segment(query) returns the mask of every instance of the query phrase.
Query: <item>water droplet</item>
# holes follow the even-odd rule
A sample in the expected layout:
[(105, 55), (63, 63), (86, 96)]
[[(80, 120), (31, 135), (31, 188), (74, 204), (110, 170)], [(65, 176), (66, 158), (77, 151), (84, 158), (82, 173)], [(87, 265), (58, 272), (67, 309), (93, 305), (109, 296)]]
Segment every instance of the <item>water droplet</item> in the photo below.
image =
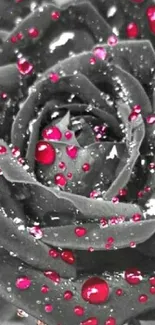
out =
[(148, 299), (148, 296), (144, 294), (143, 294), (141, 295), (140, 295), (138, 300), (139, 300), (140, 303), (146, 303)]
[(55, 126), (51, 126), (51, 127), (44, 129), (42, 133), (43, 138), (47, 140), (59, 140), (57, 141), (61, 140), (62, 136), (62, 134), (59, 128)]
[(68, 250), (64, 250), (61, 254), (62, 261), (63, 259), (66, 263), (70, 264), (74, 264), (75, 260), (75, 258), (72, 252), (73, 251)]
[(37, 239), (41, 239), (43, 236), (43, 232), (39, 226), (36, 226), (32, 227), (28, 229), (30, 234), (32, 235)]
[(148, 19), (149, 25), (151, 32), (155, 34), (155, 6), (150, 6), (149, 8), (148, 6), (147, 13), (147, 17)]
[(123, 294), (123, 290), (119, 288), (119, 289), (116, 290), (116, 295), (118, 296), (122, 296)]
[(32, 73), (33, 69), (33, 65), (28, 61), (24, 58), (20, 58), (17, 63), (17, 65), (19, 72), (23, 75), (27, 75)]
[(146, 117), (146, 122), (151, 125), (155, 123), (155, 114), (153, 115), (153, 114)]
[(75, 231), (76, 236), (81, 237), (86, 235), (87, 231), (84, 227), (77, 227), (76, 226)]
[(56, 258), (60, 256), (60, 253), (55, 249), (53, 248), (49, 250), (49, 256), (52, 256), (50, 257)]
[(106, 302), (109, 296), (109, 287), (108, 283), (104, 280), (100, 278), (96, 277), (93, 277), (89, 279), (83, 284), (81, 294), (83, 299), (93, 304), (97, 304)]
[(149, 281), (151, 285), (151, 286), (155, 286), (155, 277), (151, 277), (149, 280)]
[(92, 56), (89, 60), (89, 63), (92, 65), (96, 64), (96, 59), (93, 57)]
[(107, 58), (107, 53), (105, 48), (101, 47), (96, 47), (93, 51), (94, 56), (98, 58), (98, 59), (105, 60), (106, 56)]
[(68, 300), (72, 299), (73, 295), (73, 293), (72, 292), (68, 290), (69, 291), (65, 291), (64, 296), (63, 296), (65, 300)]
[(49, 287), (47, 285), (43, 285), (41, 288), (41, 292), (45, 294), (49, 292)]
[(74, 313), (78, 316), (82, 316), (84, 313), (84, 308), (80, 306), (75, 306), (74, 309)]
[(51, 304), (47, 304), (46, 306), (45, 304), (45, 311), (48, 313), (53, 311), (53, 306)]
[(138, 114), (140, 114), (142, 109), (140, 105), (135, 105), (132, 107), (132, 111), (133, 111)]
[(73, 134), (71, 131), (66, 131), (65, 134), (66, 139), (69, 140), (72, 138)]
[(90, 164), (88, 163), (84, 163), (82, 167), (82, 169), (84, 172), (88, 172), (90, 169)]
[(51, 16), (52, 20), (53, 20), (57, 21), (60, 17), (60, 12), (58, 11), (53, 11), (51, 14)]
[(27, 289), (31, 286), (31, 282), (30, 278), (29, 278), (26, 276), (22, 277), (21, 277), (17, 279), (15, 284), (18, 289), (23, 290)]
[(96, 317), (91, 317), (93, 318), (88, 318), (88, 319), (80, 323), (80, 325), (98, 325), (98, 321)]
[(7, 150), (5, 146), (0, 146), (0, 155), (6, 154), (7, 152)]
[(109, 37), (107, 41), (108, 45), (111, 46), (116, 46), (118, 42), (118, 39), (116, 35), (113, 35), (109, 36)]
[(107, 226), (108, 224), (108, 222), (106, 218), (104, 217), (103, 216), (100, 220), (100, 227), (103, 228)]
[(104, 325), (116, 325), (116, 319), (112, 317), (109, 317), (106, 321)]
[(150, 288), (150, 293), (154, 295), (155, 293), (155, 287), (153, 286), (151, 287)]
[(71, 145), (66, 147), (66, 152), (68, 156), (72, 159), (75, 159), (77, 156), (78, 152), (78, 148), (75, 146)]
[(138, 117), (138, 113), (137, 113), (133, 111), (132, 111), (129, 116), (128, 119), (131, 123), (132, 122), (135, 121)]
[(44, 275), (51, 280), (56, 283), (59, 283), (60, 281), (60, 276), (57, 272), (53, 271), (46, 271), (45, 270)]
[(127, 269), (125, 272), (125, 279), (129, 284), (134, 285), (138, 285), (142, 280), (142, 276), (141, 271), (136, 268), (130, 268), (132, 269)]
[(28, 35), (32, 38), (37, 38), (39, 35), (39, 30), (37, 28), (33, 27), (32, 27), (28, 29)]
[(54, 180), (55, 184), (61, 187), (63, 187), (67, 184), (67, 180), (65, 176), (63, 174), (59, 173), (60, 174), (56, 174), (54, 178)]
[(135, 22), (131, 22), (127, 25), (126, 29), (127, 37), (130, 38), (136, 38), (138, 36), (139, 32), (139, 30), (137, 24)]
[(122, 196), (126, 196), (127, 194), (127, 190), (125, 189), (120, 189), (119, 191), (119, 195)]
[(137, 213), (132, 216), (132, 220), (135, 222), (137, 222), (141, 221), (142, 217), (139, 213)]
[(56, 83), (58, 82), (60, 78), (58, 74), (56, 73), (51, 73), (49, 77), (51, 81), (51, 82)]
[(63, 162), (59, 162), (59, 168), (64, 170), (66, 168), (66, 164)]
[(49, 164), (53, 164), (55, 160), (56, 156), (55, 148), (50, 144), (44, 141), (39, 141), (36, 146), (35, 157), (35, 158), (38, 163), (47, 165)]
[(14, 147), (12, 150), (12, 155), (17, 158), (18, 157), (20, 156), (20, 149), (18, 147)]

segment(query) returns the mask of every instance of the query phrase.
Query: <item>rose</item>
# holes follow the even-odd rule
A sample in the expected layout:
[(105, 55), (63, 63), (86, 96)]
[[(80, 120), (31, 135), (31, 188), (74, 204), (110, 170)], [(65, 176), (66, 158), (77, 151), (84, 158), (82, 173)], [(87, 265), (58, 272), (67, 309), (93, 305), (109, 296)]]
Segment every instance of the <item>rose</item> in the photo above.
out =
[[(115, 262), (110, 270), (123, 270), (132, 265), (131, 261), (136, 260), (136, 266), (140, 264), (141, 254), (136, 251), (131, 254), (130, 250), (108, 252), (106, 266), (104, 257), (104, 266), (99, 261), (103, 255), (103, 249), (123, 248), (144, 242), (154, 233), (154, 219), (141, 219), (143, 212), (141, 208), (147, 204), (154, 190), (153, 175), (148, 169), (148, 165), (152, 168), (153, 160), (149, 160), (152, 154), (153, 138), (152, 111), (147, 92), (141, 86), (143, 79), (148, 86), (151, 80), (148, 67), (154, 66), (154, 52), (149, 42), (140, 42), (120, 43), (114, 48), (104, 46), (95, 46), (93, 51), (80, 54), (54, 65), (55, 59), (49, 65), (53, 66), (34, 82), (34, 72), (41, 72), (39, 67), (46, 68), (42, 55), (34, 69), (35, 55), (32, 49), (30, 60), (24, 62), (18, 58), (18, 70), (16, 65), (2, 67), (4, 90), (9, 94), (9, 101), (4, 102), (2, 136), (10, 145), (10, 133), (6, 126), (7, 118), (6, 107), (9, 107), (10, 119), (14, 113), (15, 117), (12, 129), (12, 143), (20, 148), (22, 157), (26, 156), (29, 165), (20, 166), (16, 159), (12, 157), (11, 149), (1, 140), (1, 149), (0, 164), (3, 174), (1, 178), (2, 189), (1, 194), (1, 244), (4, 248), (1, 252), (1, 281), (6, 289), (9, 279), (14, 298), (5, 289), (5, 295), (1, 289), (1, 296), (15, 305), (37, 318), (42, 318), (48, 325), (51, 321), (67, 323), (71, 318), (74, 323), (80, 323), (77, 314), (81, 314), (80, 321), (87, 321), (93, 323), (104, 322), (110, 317), (109, 321), (119, 323), (140, 313), (145, 307), (138, 302), (137, 289), (129, 286), (129, 275), (126, 269), (126, 282), (119, 276), (119, 283), (116, 275), (112, 276), (112, 283), (105, 273), (98, 280), (104, 296), (100, 302), (107, 300), (107, 309), (103, 311), (102, 304), (86, 304), (87, 278), (83, 273), (88, 270), (85, 260), (89, 262), (89, 275), (109, 270), (109, 259), (112, 255)], [(104, 154), (105, 147), (110, 152), (113, 147), (113, 154), (121, 150), (124, 155), (123, 160), (120, 154), (117, 160), (111, 162), (108, 167), (112, 173), (118, 162), (115, 180), (106, 189), (103, 181), (100, 189), (106, 200), (91, 200), (83, 196), (88, 196), (95, 179), (102, 169), (101, 162), (108, 158)], [(58, 127), (61, 132), (61, 139), (51, 140), (43, 139), (56, 157), (52, 165), (34, 164), (34, 155), (36, 144), (41, 138), (39, 132), (44, 135), (49, 124)], [(65, 157), (67, 165), (74, 173), (78, 158), (79, 170), (74, 176), (75, 188), (68, 181), (65, 191), (60, 191), (51, 184), (44, 182), (54, 179), (53, 168), (57, 161), (57, 149)], [(102, 119), (99, 123), (99, 132), (103, 120), (108, 126), (107, 141), (103, 140), (96, 142), (95, 134), (89, 125), (90, 121), (95, 127), (102, 112)], [(74, 12), (83, 13), (85, 8), (96, 17), (101, 18), (92, 6), (79, 2), (71, 14), (67, 7), (66, 12), (75, 22)], [(1, 63), (10, 63), (13, 59), (13, 52), (8, 41), (4, 41), (2, 48)], [(94, 36), (100, 26), (97, 38), (105, 31), (105, 37), (111, 35), (110, 29), (102, 18), (96, 27), (92, 26)], [(52, 12), (52, 17), (59, 21), (60, 10), (53, 10), (49, 4), (44, 10), (40, 10), (39, 18), (43, 27), (43, 17)], [(44, 283), (53, 289), (48, 294), (52, 304), (40, 305), (44, 297), (40, 289)], [(77, 52), (92, 47), (93, 43), (88, 34), (86, 47), (78, 41), (79, 30), (74, 38)], [(113, 204), (110, 200), (118, 194), (122, 198), (123, 186), (127, 184), (128, 194), (124, 199), (126, 203)], [(78, 147), (78, 154), (73, 161), (65, 154), (68, 144)], [(84, 163), (90, 163), (91, 182), (87, 184), (82, 167)], [(49, 274), (57, 283), (61, 275), (61, 282), (56, 286), (40, 272), (48, 269), (58, 273)], [(17, 115), (15, 110), (22, 98), (26, 96), (27, 86), (33, 83), (26, 101)], [(118, 288), (118, 283), (127, 295), (123, 296), (121, 303), (112, 296)], [(136, 189), (136, 184), (139, 170), (146, 176), (146, 169), (148, 173), (145, 181)], [(55, 120), (49, 120), (48, 113), (53, 112), (52, 105), (57, 104), (58, 115)], [(74, 296), (67, 305), (62, 298), (66, 290), (72, 292)], [(28, 55), (29, 43), (18, 43), (14, 45)], [(55, 260), (48, 257), (49, 246), (61, 247), (62, 251), (52, 250), (49, 255), (62, 257)], [(37, 11), (22, 23), (37, 22)], [(94, 253), (95, 269), (89, 258), (90, 254), (87, 250), (100, 250)], [(144, 310), (153, 308), (155, 302), (152, 295)], [(64, 136), (70, 125), (73, 136), (69, 140)], [(146, 292), (146, 281), (141, 282), (139, 294)], [(17, 91), (19, 69), (21, 82), (26, 86)], [(81, 122), (80, 133), (76, 133), (74, 120)], [(67, 248), (76, 250), (77, 267), (75, 267), (73, 251), (63, 251)], [(147, 271), (152, 274), (152, 265), (145, 256), (145, 262), (148, 266)], [(98, 159), (88, 160), (93, 149)], [(124, 124), (128, 132), (126, 138), (120, 126)], [(36, 246), (31, 234), (41, 239)], [(108, 219), (117, 225), (105, 227)], [(68, 92), (77, 96), (66, 101)], [(145, 157), (147, 168), (138, 161)], [(105, 54), (105, 49), (107, 54), (105, 60), (100, 60), (98, 56)], [(113, 101), (118, 114), (109, 103), (108, 99)], [(17, 35), (19, 31), (13, 31), (11, 36), (22, 38)], [(33, 128), (31, 135), (27, 133), (28, 125)], [(76, 277), (74, 284), (65, 278)], [(147, 300), (147, 296), (140, 296), (141, 303)], [(82, 180), (82, 188), (77, 184), (80, 176)], [(18, 150), (12, 148), (12, 153), (18, 156)], [(39, 222), (40, 226), (33, 227), (34, 220)], [(84, 30), (89, 25), (85, 17)], [(123, 265), (117, 262), (123, 255)], [(81, 297), (82, 283), (85, 283), (84, 291)], [(139, 51), (142, 57), (140, 66), (138, 55)], [(26, 287), (30, 290), (20, 291), (22, 286)], [(35, 106), (39, 115), (33, 115)], [(124, 305), (125, 317), (122, 311), (122, 301)], [(67, 56), (60, 49), (59, 55)], [(100, 90), (106, 94), (100, 98)], [(10, 87), (11, 73), (14, 77)], [(65, 297), (70, 297), (71, 293), (66, 292)], [(142, 281), (139, 275), (135, 282)], [(5, 252), (11, 251), (12, 258)], [(5, 232), (10, 240), (5, 240)], [(111, 305), (115, 306), (111, 315)], [(75, 119), (75, 106), (78, 114)], [(68, 114), (62, 110), (67, 107)], [(85, 195), (77, 196), (71, 192)], [(60, 99), (56, 94), (63, 94)], [(142, 197), (137, 199), (137, 192)], [(43, 286), (42, 291), (49, 290)], [(90, 101), (90, 93), (94, 100)], [(117, 185), (121, 179), (121, 187)], [(20, 279), (22, 273), (25, 279)], [(53, 308), (52, 313), (46, 313)], [(21, 33), (22, 25), (18, 28)], [(128, 299), (132, 294), (133, 300)], [(38, 38), (34, 40), (38, 45)], [(124, 218), (117, 217), (123, 214)], [(128, 253), (127, 260), (124, 254)], [(78, 275), (83, 274), (83, 279)], [(10, 266), (12, 274), (10, 278)], [(109, 171), (105, 168), (104, 173)], [(82, 122), (80, 117), (82, 111)]]

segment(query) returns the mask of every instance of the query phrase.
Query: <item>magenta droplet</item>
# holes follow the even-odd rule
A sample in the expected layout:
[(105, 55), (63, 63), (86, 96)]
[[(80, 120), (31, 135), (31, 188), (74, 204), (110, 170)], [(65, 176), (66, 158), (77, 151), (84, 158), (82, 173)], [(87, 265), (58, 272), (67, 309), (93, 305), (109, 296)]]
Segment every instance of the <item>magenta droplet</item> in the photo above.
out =
[(128, 119), (131, 123), (132, 122), (135, 121), (138, 117), (138, 113), (137, 113), (134, 111), (132, 111), (129, 116)]
[(49, 287), (47, 285), (43, 285), (41, 288), (41, 292), (45, 294), (49, 292)]
[(130, 268), (132, 269), (127, 269), (125, 272), (125, 279), (129, 284), (134, 285), (138, 285), (142, 280), (142, 276), (141, 271), (136, 268)]
[(60, 281), (60, 276), (57, 272), (53, 271), (46, 271), (45, 270), (44, 275), (55, 283), (59, 283)]
[(7, 148), (4, 146), (0, 146), (0, 155), (6, 154), (7, 152)]
[(139, 30), (137, 24), (134, 22), (132, 22), (128, 24), (126, 28), (127, 37), (130, 38), (136, 38), (138, 36), (139, 32)]
[(127, 190), (125, 189), (120, 189), (119, 191), (119, 195), (122, 196), (126, 196), (127, 194)]
[(58, 74), (56, 73), (51, 73), (49, 77), (51, 81), (51, 82), (56, 83), (58, 82), (60, 78)]
[(155, 287), (153, 286), (151, 287), (150, 288), (150, 293), (154, 295), (155, 293)]
[(96, 63), (96, 59), (93, 57), (92, 56), (89, 60), (89, 62), (91, 65), (95, 65)]
[(86, 235), (87, 231), (84, 227), (76, 227), (75, 229), (75, 233), (77, 237), (81, 237)]
[(108, 222), (106, 218), (104, 217), (103, 216), (100, 220), (100, 227), (103, 228), (108, 226)]
[(56, 174), (54, 178), (54, 180), (55, 184), (61, 187), (63, 187), (67, 184), (67, 180), (65, 176), (66, 175), (64, 175), (60, 173), (58, 174)]
[(130, 245), (131, 248), (135, 248), (136, 246), (136, 242), (135, 241), (131, 241), (129, 245)]
[(151, 285), (151, 286), (155, 286), (155, 277), (151, 277), (149, 280), (149, 281)]
[(17, 158), (18, 157), (20, 156), (20, 149), (18, 147), (14, 147), (12, 150), (12, 155)]
[(142, 216), (138, 213), (137, 213), (132, 216), (132, 220), (135, 222), (140, 222), (142, 218)]
[(109, 296), (109, 287), (108, 283), (104, 280), (100, 278), (96, 277), (93, 277), (89, 279), (83, 284), (81, 293), (82, 297), (85, 301), (87, 301), (92, 304), (97, 304), (106, 302)]
[(35, 226), (30, 228), (29, 229), (29, 233), (35, 237), (37, 239), (41, 239), (43, 236), (43, 232), (39, 226)]
[(75, 146), (71, 145), (66, 147), (66, 152), (68, 156), (72, 159), (75, 159), (77, 156), (78, 152), (78, 148)]
[(30, 287), (32, 282), (31, 282), (30, 278), (29, 278), (26, 276), (22, 277), (21, 277), (17, 279), (15, 284), (17, 288), (21, 290), (25, 290), (29, 288)]
[(94, 199), (100, 196), (101, 193), (99, 191), (93, 190), (90, 194), (90, 198)]
[(66, 131), (65, 134), (66, 139), (69, 140), (72, 138), (73, 134), (71, 131)]
[(82, 169), (84, 172), (88, 172), (90, 169), (90, 164), (88, 163), (84, 163), (82, 167)]
[(75, 262), (75, 257), (72, 251), (68, 250), (64, 250), (61, 254), (60, 257), (61, 255), (62, 260), (69, 264), (74, 264)]
[(107, 56), (107, 52), (105, 48), (101, 47), (96, 47), (93, 51), (93, 53), (95, 56), (96, 57), (99, 59), (104, 60), (105, 60), (105, 59)]
[(50, 126), (52, 127), (49, 127), (43, 130), (42, 135), (43, 138), (47, 140), (57, 140), (57, 141), (61, 140), (62, 136), (62, 134), (59, 128), (55, 126)]
[(20, 58), (17, 63), (17, 65), (19, 72), (23, 75), (27, 75), (32, 73), (33, 69), (33, 65), (24, 58)]
[(82, 316), (84, 313), (84, 308), (80, 306), (75, 306), (74, 309), (74, 313), (78, 316)]
[(153, 34), (155, 34), (155, 6), (153, 5), (149, 7), (148, 6), (147, 12), (147, 16), (149, 24), (150, 29)]
[(48, 313), (53, 311), (53, 306), (50, 304), (46, 304), (45, 307), (45, 311)]
[(71, 300), (73, 296), (73, 293), (72, 292), (68, 290), (69, 291), (65, 291), (64, 296), (63, 296), (65, 300)]
[(96, 317), (93, 317), (89, 318), (86, 320), (80, 323), (80, 325), (98, 325), (98, 321)]
[(51, 14), (51, 16), (52, 20), (53, 20), (57, 21), (60, 17), (60, 12), (58, 11), (53, 11)]
[(118, 42), (118, 39), (116, 35), (113, 35), (109, 36), (109, 37), (107, 41), (108, 45), (111, 46), (116, 46)]
[(119, 288), (119, 289), (116, 290), (116, 295), (118, 296), (122, 296), (123, 294), (123, 290)]
[(60, 255), (60, 253), (55, 249), (53, 248), (49, 250), (49, 256), (53, 257), (54, 258), (58, 258)]
[(134, 105), (132, 108), (132, 109), (135, 113), (140, 114), (142, 109), (140, 105)]
[(146, 117), (146, 122), (151, 125), (155, 123), (155, 114), (153, 115), (153, 114)]
[(33, 27), (32, 27), (28, 29), (28, 35), (32, 38), (37, 38), (39, 35), (39, 30), (37, 28)]
[(45, 141), (39, 141), (36, 146), (35, 157), (35, 158), (38, 163), (46, 165), (53, 164), (55, 160), (56, 156), (55, 148), (52, 145)]
[(109, 317), (106, 321), (104, 325), (116, 325), (116, 319), (112, 317)]
[(59, 168), (64, 170), (66, 168), (66, 164), (63, 162), (59, 162)]
[(148, 300), (148, 296), (144, 294), (143, 294), (139, 296), (139, 302), (142, 303), (146, 303)]
[(73, 175), (70, 171), (67, 175), (68, 180), (69, 179), (72, 179)]

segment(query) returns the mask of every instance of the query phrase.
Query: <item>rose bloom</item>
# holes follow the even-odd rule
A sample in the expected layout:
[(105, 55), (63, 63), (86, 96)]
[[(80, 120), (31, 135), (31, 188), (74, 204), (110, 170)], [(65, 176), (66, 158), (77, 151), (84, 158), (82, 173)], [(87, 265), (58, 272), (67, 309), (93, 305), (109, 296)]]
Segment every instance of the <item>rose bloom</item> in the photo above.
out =
[(0, 5), (0, 183), (0, 253), (1, 259), (0, 278), (1, 324), (9, 325), (18, 324), (104, 325), (141, 324), (148, 320), (154, 320), (155, 290), (154, 261), (155, 255), (154, 227), (155, 159), (155, 77), (154, 73), (155, 61), (154, 43), (155, 31), (155, 6), (153, 0), (62, 0), (57, 1), (1, 0)]

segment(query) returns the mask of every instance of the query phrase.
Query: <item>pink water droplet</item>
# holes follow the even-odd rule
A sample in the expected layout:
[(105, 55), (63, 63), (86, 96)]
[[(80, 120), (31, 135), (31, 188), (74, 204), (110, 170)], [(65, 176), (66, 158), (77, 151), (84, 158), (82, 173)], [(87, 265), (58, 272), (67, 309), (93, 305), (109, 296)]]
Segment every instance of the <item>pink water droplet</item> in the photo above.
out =
[(93, 190), (90, 194), (90, 198), (94, 199), (100, 196), (101, 193), (99, 191)]
[(118, 39), (116, 35), (111, 35), (110, 37), (109, 35), (107, 42), (109, 46), (116, 46), (118, 42)]
[(119, 288), (119, 289), (116, 290), (116, 295), (118, 296), (122, 296), (123, 294), (123, 290)]
[(66, 152), (68, 156), (72, 159), (75, 159), (77, 156), (78, 152), (78, 148), (77, 147), (73, 145), (70, 145), (66, 147)]
[(45, 311), (48, 313), (53, 311), (53, 306), (50, 304), (46, 304), (45, 307)]
[(155, 163), (153, 162), (149, 164), (149, 169), (155, 169)]
[(98, 321), (96, 317), (92, 317), (90, 318), (89, 318), (80, 323), (80, 325), (98, 325)]
[(42, 135), (43, 138), (47, 140), (57, 140), (57, 141), (61, 140), (62, 136), (62, 134), (59, 128), (55, 126), (50, 126), (52, 127), (49, 127), (43, 130)]
[(119, 203), (119, 198), (116, 196), (115, 195), (112, 199), (112, 202), (115, 204)]
[(151, 191), (151, 187), (149, 186), (145, 186), (144, 189), (144, 191), (148, 193), (149, 192)]
[(53, 271), (46, 271), (45, 270), (44, 275), (55, 283), (59, 283), (60, 281), (60, 276), (57, 272)]
[(21, 40), (25, 37), (24, 36), (22, 32), (18, 32), (20, 33), (16, 33), (18, 34), (16, 35), (18, 40), (20, 41)]
[(151, 287), (150, 288), (150, 293), (154, 295), (155, 293), (155, 287), (153, 286)]
[(155, 114), (153, 114), (146, 117), (146, 122), (151, 125), (155, 123)]
[(41, 292), (45, 294), (49, 292), (49, 287), (47, 285), (43, 285), (41, 288)]
[(82, 316), (84, 313), (84, 308), (80, 306), (75, 306), (74, 309), (74, 313), (78, 316)]
[(96, 250), (92, 247), (89, 247), (88, 249), (88, 253), (89, 251), (90, 253), (95, 251)]
[(116, 319), (112, 317), (109, 317), (106, 321), (104, 325), (116, 325)]
[(103, 216), (100, 220), (100, 227), (102, 228), (107, 227), (108, 223), (107, 219), (104, 217)]
[(35, 158), (38, 163), (46, 165), (53, 164), (55, 160), (56, 156), (56, 152), (54, 147), (50, 144), (45, 141), (39, 141), (36, 146), (35, 154)]
[(30, 279), (31, 278), (29, 278), (26, 276), (22, 277), (21, 277), (17, 279), (15, 284), (17, 288), (21, 290), (25, 290), (29, 288), (30, 287), (32, 283)]
[(127, 269), (125, 272), (125, 279), (129, 284), (134, 285), (138, 285), (142, 280), (142, 276), (141, 271), (136, 268), (130, 268), (132, 269)]
[(70, 131), (66, 131), (65, 134), (66, 139), (69, 140), (73, 137), (73, 133)]
[(39, 31), (36, 27), (32, 27), (28, 29), (28, 35), (32, 38), (37, 38), (39, 35)]
[(86, 228), (82, 227), (76, 227), (75, 229), (75, 233), (77, 237), (81, 237), (85, 236), (87, 232)]
[(75, 257), (72, 251), (68, 250), (64, 250), (61, 254), (61, 256), (62, 260), (69, 264), (74, 264), (75, 262)]
[(23, 75), (27, 75), (32, 73), (33, 69), (33, 65), (28, 61), (24, 58), (20, 58), (17, 63), (18, 71)]
[(69, 179), (72, 179), (73, 175), (70, 171), (67, 175), (68, 180)]
[(65, 176), (66, 175), (64, 175), (60, 173), (59, 173), (55, 175), (54, 180), (55, 184), (61, 187), (63, 187), (67, 184), (67, 180)]
[(136, 38), (138, 36), (139, 32), (138, 26), (135, 22), (131, 22), (127, 25), (126, 29), (126, 33), (128, 38)]
[(53, 248), (49, 250), (49, 256), (53, 257), (54, 258), (58, 258), (60, 255), (60, 253), (55, 249)]
[(35, 226), (30, 228), (29, 229), (29, 233), (35, 237), (37, 239), (41, 239), (43, 236), (43, 232), (39, 226)]
[(97, 304), (106, 302), (109, 296), (109, 287), (108, 283), (104, 280), (98, 277), (93, 277), (89, 279), (83, 284), (81, 292), (82, 298), (92, 304)]
[(155, 6), (153, 5), (149, 7), (148, 6), (147, 12), (147, 16), (149, 24), (150, 29), (153, 34), (155, 34)]
[(107, 52), (105, 48), (101, 47), (96, 47), (93, 51), (94, 56), (98, 58), (98, 59), (105, 60), (105, 59), (107, 56)]
[(136, 242), (135, 241), (131, 241), (129, 245), (130, 245), (131, 248), (135, 248), (136, 246)]
[(142, 109), (140, 105), (134, 105), (132, 108), (132, 109), (135, 113), (140, 114)]
[(106, 243), (105, 245), (105, 249), (108, 250), (112, 249), (112, 244), (110, 243)]
[(17, 158), (18, 157), (20, 156), (20, 149), (18, 147), (14, 147), (12, 150), (12, 155)]
[(10, 40), (12, 43), (16, 43), (18, 40), (16, 35), (13, 35)]
[(144, 192), (143, 191), (139, 191), (137, 194), (138, 199), (139, 198), (142, 198), (144, 196)]
[(92, 56), (89, 60), (89, 62), (91, 65), (95, 65), (96, 63), (96, 59), (93, 57)]
[(127, 190), (125, 189), (120, 189), (119, 191), (119, 195), (122, 196), (126, 196), (127, 194)]
[(84, 172), (88, 172), (90, 169), (90, 164), (88, 163), (84, 163), (82, 167), (82, 169)]
[(58, 82), (60, 78), (58, 74), (56, 73), (51, 73), (49, 77), (51, 81), (51, 82), (56, 83)]
[(148, 300), (148, 296), (144, 294), (143, 294), (141, 295), (140, 295), (138, 300), (139, 300), (140, 303), (146, 303)]
[(0, 146), (0, 155), (6, 154), (7, 152), (7, 148), (4, 146)]
[(113, 237), (109, 237), (108, 236), (107, 241), (109, 244), (113, 244), (114, 242), (114, 238)]
[(67, 165), (63, 162), (59, 162), (59, 165), (58, 165), (60, 169), (61, 169), (65, 170), (66, 166)]
[(67, 290), (68, 291), (65, 291), (63, 296), (65, 300), (71, 300), (73, 296), (73, 293), (71, 291)]
[(3, 92), (2, 92), (0, 96), (2, 98), (0, 99), (6, 100), (8, 96), (7, 93)]
[(19, 157), (18, 159), (18, 163), (22, 165), (24, 165), (25, 161), (22, 157)]
[(140, 222), (142, 218), (142, 216), (138, 213), (137, 213), (132, 216), (132, 220), (135, 222)]
[(137, 113), (134, 111), (132, 111), (129, 116), (128, 119), (131, 123), (132, 122), (135, 121), (138, 117), (138, 113)]
[(151, 277), (149, 280), (149, 281), (151, 285), (151, 286), (155, 286), (155, 277)]
[(57, 21), (60, 17), (60, 12), (58, 11), (53, 11), (51, 14), (51, 16), (52, 20), (53, 20)]

